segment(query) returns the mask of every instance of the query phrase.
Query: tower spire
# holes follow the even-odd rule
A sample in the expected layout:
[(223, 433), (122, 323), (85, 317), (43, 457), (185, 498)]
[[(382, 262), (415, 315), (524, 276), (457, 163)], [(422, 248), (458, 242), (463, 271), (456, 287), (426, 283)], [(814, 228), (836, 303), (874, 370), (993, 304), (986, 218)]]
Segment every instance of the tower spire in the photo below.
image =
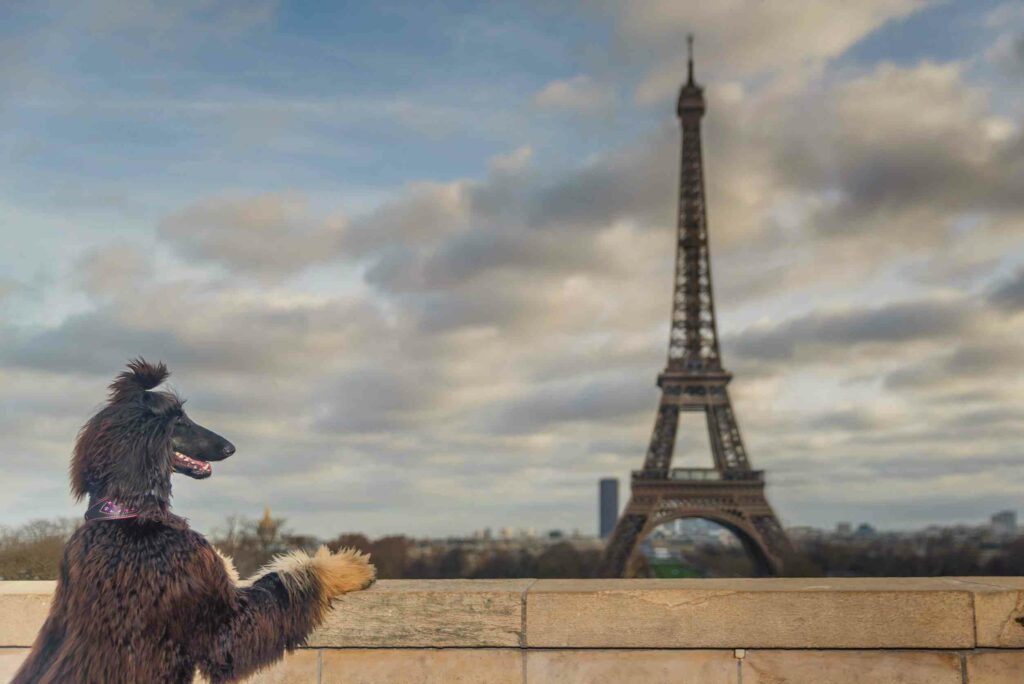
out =
[(694, 38), (693, 34), (689, 34), (687, 38), (688, 60), (688, 67), (687, 80), (681, 88), (677, 105), (677, 114), (681, 119), (690, 118), (700, 118), (704, 113), (706, 107), (701, 86), (696, 83), (694, 76), (693, 46)]
[(708, 241), (700, 122), (706, 108), (702, 88), (693, 81), (692, 34), (688, 36), (689, 50), (689, 80), (681, 89), (677, 106), (682, 135), (679, 194), (677, 256), (669, 350), (669, 369), (694, 371), (721, 370), (717, 330), (711, 280), (711, 267)]
[(688, 76), (687, 85), (694, 85), (694, 65), (693, 54), (694, 34), (690, 33), (687, 37), (688, 51)]

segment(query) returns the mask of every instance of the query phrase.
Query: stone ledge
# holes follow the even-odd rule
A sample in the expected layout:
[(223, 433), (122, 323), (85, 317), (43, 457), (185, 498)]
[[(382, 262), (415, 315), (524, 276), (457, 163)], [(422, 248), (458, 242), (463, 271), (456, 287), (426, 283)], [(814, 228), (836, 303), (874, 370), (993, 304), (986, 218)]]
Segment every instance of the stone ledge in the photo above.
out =
[(30, 651), (28, 648), (6, 648), (0, 650), (0, 681), (9, 682), (13, 677), (19, 667)]
[(346, 649), (321, 651), (322, 667), (320, 684), (390, 684), (394, 683), (437, 684), (523, 684), (523, 659), (518, 649), (464, 648), (442, 649)]
[(948, 651), (888, 651), (866, 650), (841, 651), (787, 650), (780, 651), (756, 650), (747, 652), (742, 662), (743, 684), (801, 684), (805, 683), (856, 684), (963, 684), (959, 653)]
[(1024, 651), (1015, 650), (1011, 651), (1003, 650), (972, 653), (966, 656), (966, 683), (971, 684), (1020, 684), (1024, 679)]
[(522, 642), (523, 598), (533, 579), (508, 580), (382, 580), (369, 590), (347, 595), (337, 601), (336, 606), (324, 624), (310, 639), (310, 646), (336, 647), (519, 647)]
[[(592, 684), (599, 681), (623, 684), (1018, 684), (1024, 681), (1024, 650), (956, 650), (701, 650), (587, 649), (583, 650), (492, 648), (447, 648), (353, 649), (303, 649), (244, 681), (248, 684), (445, 684)], [(10, 678), (28, 652), (28, 648), (0, 649), (0, 682)], [(194, 684), (202, 684), (207, 680), (197, 677)]]
[(657, 684), (661, 683), (702, 684), (739, 684), (741, 667), (732, 650), (527, 650), (526, 655), (526, 681), (538, 684), (593, 684), (599, 682), (622, 684)]
[(977, 646), (982, 647), (1007, 648), (1024, 648), (1024, 625), (1017, 621), (1024, 618), (1024, 577), (982, 577), (972, 578), (966, 577), (957, 579), (974, 588), (975, 616), (977, 631)]
[[(1024, 648), (1024, 628), (1015, 621), (1024, 615), (1024, 577), (1002, 578), (942, 578), (646, 580), (482, 580), (380, 581), (370, 590), (341, 598), (324, 626), (312, 636), (309, 647), (355, 649), (393, 648), (620, 649), (921, 649)], [(0, 582), (0, 647), (29, 647), (46, 616), (54, 582)], [(548, 667), (558, 669), (557, 657)]]
[(56, 586), (55, 581), (0, 581), (0, 646), (31, 646), (49, 611), (52, 594)]
[(526, 646), (536, 648), (967, 648), (975, 645), (973, 593), (971, 586), (954, 579), (885, 579), (601, 580), (540, 580), (531, 587), (527, 597)]

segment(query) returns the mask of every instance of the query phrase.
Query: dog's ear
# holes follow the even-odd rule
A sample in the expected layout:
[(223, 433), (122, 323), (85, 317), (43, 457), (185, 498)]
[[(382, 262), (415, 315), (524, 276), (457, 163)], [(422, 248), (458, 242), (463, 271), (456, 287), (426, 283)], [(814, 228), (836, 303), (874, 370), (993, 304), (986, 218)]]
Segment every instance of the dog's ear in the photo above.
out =
[(147, 362), (141, 356), (127, 363), (128, 370), (121, 372), (109, 387), (111, 402), (116, 402), (153, 388), (161, 384), (170, 374), (165, 364), (161, 362), (154, 365)]

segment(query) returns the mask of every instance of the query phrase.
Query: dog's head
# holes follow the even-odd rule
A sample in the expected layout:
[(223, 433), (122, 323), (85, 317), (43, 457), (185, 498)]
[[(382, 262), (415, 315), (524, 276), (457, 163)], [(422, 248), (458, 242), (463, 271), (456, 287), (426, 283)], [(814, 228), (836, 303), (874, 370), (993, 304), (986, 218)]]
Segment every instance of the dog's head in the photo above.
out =
[(143, 505), (147, 500), (165, 503), (170, 499), (170, 476), (174, 471), (200, 480), (212, 474), (211, 461), (220, 461), (234, 453), (235, 447), (223, 437), (193, 422), (185, 413), (182, 400), (170, 391), (151, 391), (170, 375), (164, 363), (153, 365), (140, 358), (131, 362), (110, 386), (109, 403), (80, 429), (71, 466), (72, 491), (79, 498), (89, 495), (99, 498), (110, 498), (132, 506)]

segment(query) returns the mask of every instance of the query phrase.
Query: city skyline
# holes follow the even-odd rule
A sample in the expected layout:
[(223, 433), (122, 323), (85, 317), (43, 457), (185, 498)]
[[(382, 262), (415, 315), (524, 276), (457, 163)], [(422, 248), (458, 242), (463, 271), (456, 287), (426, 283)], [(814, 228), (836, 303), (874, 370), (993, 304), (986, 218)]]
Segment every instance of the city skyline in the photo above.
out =
[[(1024, 97), (1024, 11), (1015, 3), (940, 3), (874, 0), (799, 7), (654, 2), (642, 15), (614, 3), (494, 8), (407, 3), (299, 8), (289, 3), (92, 3), (9, 7), (0, 40), (6, 58), (0, 73), (0, 233), (7, 248), (0, 256), (0, 429), (5, 445), (0, 525), (82, 512), (67, 495), (66, 468), (75, 432), (104, 398), (105, 386), (133, 355), (166, 361), (193, 417), (233, 440), (239, 451), (205, 482), (175, 480), (175, 508), (202, 530), (268, 506), (297, 529), (324, 536), (344, 531), (441, 535), (483, 527), (594, 528), (594, 484), (601, 476), (627, 480), (646, 450), (668, 332), (679, 143), (673, 99), (685, 75), (685, 34), (696, 32), (698, 69), (709, 100), (704, 146), (719, 329), (746, 446), (769, 476), (767, 493), (786, 527), (857, 519), (887, 530), (986, 520), (994, 510), (1021, 508), (1024, 395), (1019, 337), (1024, 330)], [(699, 423), (683, 423), (675, 465), (709, 466)]]

